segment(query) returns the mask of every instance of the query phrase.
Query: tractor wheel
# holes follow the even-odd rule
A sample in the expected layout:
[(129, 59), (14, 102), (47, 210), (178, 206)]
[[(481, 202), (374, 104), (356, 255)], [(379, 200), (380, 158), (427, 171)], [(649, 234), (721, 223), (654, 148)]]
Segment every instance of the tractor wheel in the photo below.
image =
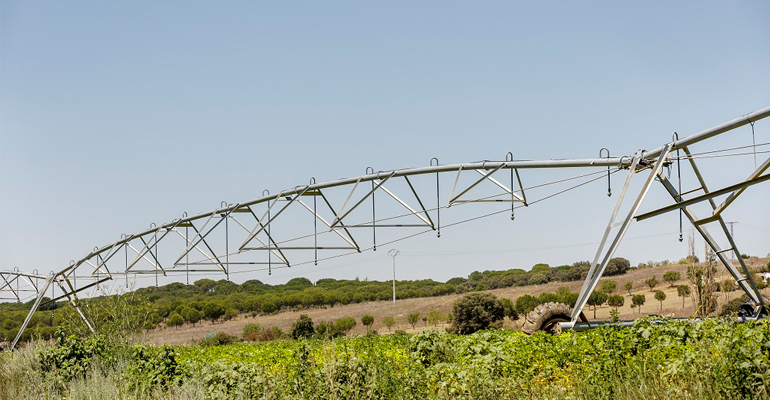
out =
[[(561, 333), (561, 328), (558, 322), (567, 322), (571, 321), (571, 316), (572, 308), (565, 304), (554, 302), (549, 302), (538, 306), (526, 316), (522, 329), (525, 334), (530, 335), (537, 331), (544, 331), (549, 334), (554, 335)], [(588, 321), (581, 312), (580, 321)]]

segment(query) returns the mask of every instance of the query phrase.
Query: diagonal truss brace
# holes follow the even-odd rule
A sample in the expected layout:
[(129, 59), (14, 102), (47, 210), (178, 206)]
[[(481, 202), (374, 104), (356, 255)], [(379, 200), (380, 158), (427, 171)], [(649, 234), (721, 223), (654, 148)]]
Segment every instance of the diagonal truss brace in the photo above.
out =
[(587, 302), (589, 296), (594, 289), (628, 229), (643, 200), (650, 189), (668, 156), (673, 146), (673, 143), (669, 143), (664, 146), (663, 151), (656, 161), (631, 208), (623, 221), (621, 222), (620, 227), (608, 249), (604, 255), (600, 264), (596, 264), (601, 256), (604, 246), (611, 230), (614, 226), (614, 220), (618, 212), (626, 192), (632, 176), (636, 172), (635, 168), (643, 157), (643, 153), (640, 150), (634, 157), (630, 171), (616, 205), (594, 260), (592, 264), (572, 312), (571, 319), (572, 323), (576, 322)]

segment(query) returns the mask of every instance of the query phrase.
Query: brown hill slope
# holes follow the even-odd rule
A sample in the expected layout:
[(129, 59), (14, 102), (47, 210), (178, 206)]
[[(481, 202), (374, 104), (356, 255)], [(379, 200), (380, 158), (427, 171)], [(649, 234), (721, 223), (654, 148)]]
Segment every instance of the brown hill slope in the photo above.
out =
[[(365, 327), (360, 322), (363, 315), (369, 314), (375, 317), (373, 328), (381, 333), (388, 333), (387, 328), (382, 323), (384, 317), (395, 316), (396, 324), (394, 328), (409, 332), (420, 331), (427, 326), (420, 320), (414, 330), (407, 321), (407, 314), (418, 311), (423, 317), (433, 310), (438, 310), (444, 313), (450, 312), (453, 302), (463, 295), (457, 295), (397, 300), (395, 304), (389, 301), (382, 301), (288, 312), (267, 316), (260, 316), (253, 318), (241, 315), (232, 320), (213, 324), (209, 322), (203, 322), (194, 327), (188, 324), (178, 328), (161, 328), (144, 334), (143, 340), (151, 343), (180, 345), (203, 339), (209, 333), (223, 332), (240, 337), (244, 326), (249, 323), (257, 323), (264, 327), (278, 326), (287, 333), (291, 328), (292, 323), (302, 314), (307, 314), (316, 322), (333, 320), (344, 317), (354, 317), (358, 323), (350, 334), (366, 333)], [(682, 298), (677, 296), (676, 287), (670, 287), (662, 278), (664, 273), (670, 270), (679, 271), (682, 278), (677, 284), (689, 284), (686, 277), (686, 265), (672, 265), (664, 267), (634, 270), (624, 275), (606, 278), (618, 282), (616, 294), (623, 294), (626, 298), (624, 306), (619, 309), (620, 319), (631, 319), (650, 314), (671, 315), (678, 317), (689, 317), (694, 310), (692, 298), (685, 299), (685, 308), (682, 307)], [(518, 297), (525, 294), (538, 295), (544, 292), (554, 292), (560, 287), (565, 286), (575, 293), (581, 289), (582, 281), (565, 283), (555, 282), (542, 285), (506, 288), (484, 291), (500, 297), (509, 298), (514, 301)], [(623, 289), (624, 284), (630, 281), (633, 285), (632, 294), (644, 294), (647, 302), (638, 310), (631, 308), (630, 296)], [(737, 290), (732, 292), (719, 294), (718, 302), (720, 306), (730, 300), (741, 296), (742, 292)], [(605, 305), (597, 309), (596, 316), (598, 320), (605, 320), (610, 318), (610, 308)], [(659, 283), (652, 292), (643, 281), (655, 275)], [(663, 290), (667, 296), (662, 305), (654, 299), (654, 290)], [(729, 278), (724, 268), (718, 268), (717, 281)], [(752, 259), (750, 263), (757, 266), (767, 264), (768, 258), (763, 259)], [(522, 320), (506, 323), (508, 327), (519, 328)], [(585, 315), (593, 320), (593, 310), (586, 306)]]

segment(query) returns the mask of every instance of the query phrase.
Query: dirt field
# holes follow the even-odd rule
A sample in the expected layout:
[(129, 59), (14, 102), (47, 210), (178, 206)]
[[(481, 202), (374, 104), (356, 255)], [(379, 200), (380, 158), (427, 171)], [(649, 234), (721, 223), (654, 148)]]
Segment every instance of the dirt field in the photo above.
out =
[[(230, 321), (214, 323), (203, 322), (194, 327), (188, 324), (178, 328), (160, 328), (154, 331), (145, 333), (143, 340), (150, 343), (179, 345), (202, 339), (209, 333), (223, 332), (240, 337), (244, 326), (249, 323), (257, 323), (264, 327), (277, 326), (286, 332), (290, 330), (293, 322), (302, 314), (307, 314), (316, 322), (338, 319), (344, 317), (354, 317), (358, 323), (350, 334), (361, 334), (367, 331), (360, 322), (362, 315), (369, 314), (375, 317), (373, 328), (382, 334), (390, 331), (381, 323), (384, 317), (393, 316), (397, 322), (393, 330), (398, 329), (410, 332), (419, 332), (427, 327), (421, 320), (413, 329), (406, 319), (408, 314), (417, 311), (424, 317), (432, 310), (439, 310), (443, 313), (448, 313), (451, 309), (453, 302), (463, 295), (444, 296), (398, 300), (395, 304), (389, 301), (373, 302), (281, 313), (269, 316), (260, 316), (253, 318), (242, 315)], [(692, 297), (686, 299), (682, 308), (682, 298), (677, 296), (676, 287), (670, 287), (662, 278), (664, 273), (670, 270), (679, 271), (682, 279), (675, 284), (689, 284), (686, 275), (686, 265), (671, 265), (671, 266), (631, 271), (624, 275), (606, 278), (618, 282), (616, 293), (627, 297), (624, 306), (619, 309), (620, 319), (631, 319), (650, 314), (689, 317), (694, 309)], [(582, 281), (567, 283), (558, 282), (541, 285), (499, 289), (484, 291), (500, 297), (506, 297), (514, 301), (518, 297), (525, 294), (538, 295), (544, 292), (553, 292), (560, 287), (565, 286), (577, 293), (582, 285)], [(647, 300), (640, 310), (632, 309), (630, 296), (623, 289), (624, 284), (630, 281), (634, 286), (631, 294), (644, 294)], [(741, 296), (743, 292), (737, 290), (729, 293), (719, 293), (718, 298), (719, 306), (734, 298)], [(610, 318), (610, 307), (603, 305), (596, 310), (596, 319), (605, 320)], [(660, 283), (651, 291), (643, 281), (655, 275)], [(654, 299), (655, 290), (663, 290), (667, 296), (662, 304)], [(717, 280), (720, 281), (729, 277), (724, 268), (718, 268)], [(768, 262), (768, 258), (750, 260), (750, 264), (763, 265)], [(587, 306), (584, 311), (589, 320), (593, 320), (593, 309)], [(514, 322), (506, 321), (508, 327), (519, 328), (522, 320)], [(437, 327), (443, 329), (447, 324), (442, 324)]]

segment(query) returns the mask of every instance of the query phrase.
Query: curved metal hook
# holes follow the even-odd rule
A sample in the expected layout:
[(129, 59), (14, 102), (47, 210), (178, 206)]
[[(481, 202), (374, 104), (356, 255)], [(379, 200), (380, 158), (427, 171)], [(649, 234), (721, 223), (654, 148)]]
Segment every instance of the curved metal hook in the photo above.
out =
[(374, 171), (372, 167), (367, 167), (365, 173), (368, 175), (374, 174)]
[(221, 200), (220, 207), (225, 208), (229, 205), (228, 204), (226, 201), (222, 201)]
[(507, 162), (515, 160), (512, 152), (508, 152), (506, 155), (506, 159), (504, 160)]
[(262, 197), (270, 195), (270, 191), (268, 189), (264, 189), (262, 192), (262, 196), (264, 196)]
[(437, 166), (439, 165), (439, 161), (437, 157), (433, 157), (433, 159), (432, 157), (429, 163), (430, 166), (434, 166), (433, 162), (435, 159), (436, 164), (434, 165)]
[(157, 226), (154, 222), (150, 224), (150, 228), (156, 228)]
[(182, 218), (186, 218), (188, 217), (188, 213), (186, 211), (182, 213)]
[(316, 181), (315, 177), (311, 177), (309, 181), (309, 184), (312, 185), (316, 184)]
[[(599, 158), (610, 158), (610, 152), (608, 148), (604, 147), (600, 149), (599, 154)], [(611, 179), (610, 168), (608, 165), (607, 170), (608, 188), (608, 192), (607, 194), (609, 198), (612, 194), (611, 189)], [(605, 151), (606, 151), (606, 157), (602, 156)]]

